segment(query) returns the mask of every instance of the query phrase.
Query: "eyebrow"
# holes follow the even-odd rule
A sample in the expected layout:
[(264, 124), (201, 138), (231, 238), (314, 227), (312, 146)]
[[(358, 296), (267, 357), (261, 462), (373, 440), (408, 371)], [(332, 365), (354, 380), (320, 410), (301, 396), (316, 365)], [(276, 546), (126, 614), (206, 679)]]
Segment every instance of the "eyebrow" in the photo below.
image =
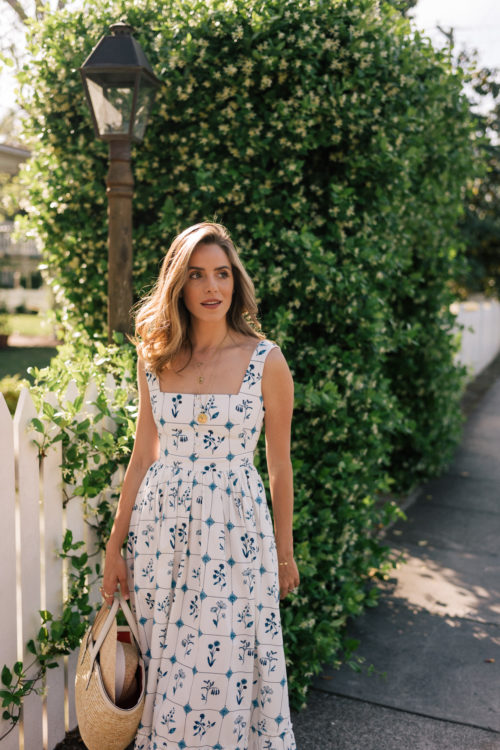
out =
[[(189, 270), (193, 269), (194, 270), (206, 270), (202, 267), (194, 266), (189, 266), (188, 269)], [(225, 266), (221, 266), (214, 269), (216, 270), (220, 270), (225, 269), (230, 270), (229, 266), (223, 265)]]

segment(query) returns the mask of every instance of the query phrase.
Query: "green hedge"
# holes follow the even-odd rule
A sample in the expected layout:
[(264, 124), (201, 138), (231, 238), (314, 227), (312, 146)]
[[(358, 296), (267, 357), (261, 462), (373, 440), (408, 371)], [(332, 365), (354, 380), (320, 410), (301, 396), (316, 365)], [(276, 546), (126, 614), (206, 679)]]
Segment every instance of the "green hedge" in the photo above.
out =
[[(290, 677), (290, 700), (295, 709), (303, 704), (313, 673), (340, 656), (345, 621), (376, 601), (376, 591), (366, 583), (387, 568), (387, 550), (377, 542), (375, 532), (395, 514), (395, 504), (376, 501), (390, 490), (402, 491), (444, 468), (459, 438), (461, 419), (459, 401), (465, 371), (454, 366), (450, 282), (463, 257), (455, 229), (468, 180), (475, 174), (474, 135), (461, 72), (453, 72), (446, 55), (435, 50), (393, 7), (370, 0), (244, 0), (203, 2), (139, 0), (134, 5), (98, 0), (83, 11), (58, 13), (48, 17), (34, 35), (34, 60), (24, 78), (34, 85), (25, 104), (29, 112), (28, 131), (36, 136), (35, 154), (25, 176), (30, 195), (32, 225), (44, 242), (45, 272), (63, 306), (61, 317), (70, 338), (106, 337), (106, 146), (94, 139), (77, 69), (110, 23), (125, 14), (163, 83), (143, 145), (134, 149), (134, 277), (136, 298), (150, 286), (174, 234), (198, 220), (215, 219), (227, 224), (256, 283), (264, 332), (281, 343), (297, 384), (292, 453), (295, 473), (295, 546), (301, 574), (300, 593), (281, 604)], [(257, 459), (264, 474), (263, 447)]]

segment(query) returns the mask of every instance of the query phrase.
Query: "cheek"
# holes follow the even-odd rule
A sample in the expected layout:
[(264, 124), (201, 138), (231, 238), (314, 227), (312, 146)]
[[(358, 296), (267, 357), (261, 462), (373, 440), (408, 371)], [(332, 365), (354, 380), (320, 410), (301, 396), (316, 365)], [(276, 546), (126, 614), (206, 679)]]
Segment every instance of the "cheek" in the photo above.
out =
[(183, 289), (182, 296), (183, 294), (183, 300), (186, 307), (191, 306), (196, 299), (196, 293), (193, 289), (191, 285), (186, 285)]
[(184, 297), (192, 298), (196, 297), (200, 290), (200, 285), (195, 282), (197, 281), (194, 280), (186, 282), (183, 288), (183, 293)]
[(230, 278), (226, 280), (224, 287), (224, 291), (227, 296), (232, 296), (232, 294), (234, 290), (234, 279)]

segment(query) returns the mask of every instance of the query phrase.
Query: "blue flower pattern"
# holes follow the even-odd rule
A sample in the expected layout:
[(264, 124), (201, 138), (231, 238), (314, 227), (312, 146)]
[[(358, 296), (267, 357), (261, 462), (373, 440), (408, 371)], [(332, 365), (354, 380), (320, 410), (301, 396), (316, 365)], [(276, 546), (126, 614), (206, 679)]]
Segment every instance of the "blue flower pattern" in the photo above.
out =
[(280, 619), (278, 565), (274, 533), (263, 483), (253, 461), (265, 414), (261, 386), (265, 357), (276, 344), (264, 338), (255, 347), (238, 394), (212, 394), (202, 397), (207, 423), (198, 423), (199, 401), (193, 394), (161, 392), (157, 376), (146, 369), (151, 405), (160, 440), (160, 458), (149, 467), (138, 491), (132, 513), (126, 551), (131, 602), (139, 627), (141, 646), (147, 669), (146, 702), (134, 750), (296, 750), (288, 702), (287, 678)]

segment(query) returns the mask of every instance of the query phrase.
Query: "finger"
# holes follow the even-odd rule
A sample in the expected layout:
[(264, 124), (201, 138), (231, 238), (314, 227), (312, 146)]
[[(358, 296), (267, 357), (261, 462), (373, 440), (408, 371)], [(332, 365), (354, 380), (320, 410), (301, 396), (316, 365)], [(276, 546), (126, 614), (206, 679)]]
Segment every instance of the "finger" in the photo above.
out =
[(126, 577), (124, 577), (119, 579), (120, 587), (120, 592), (123, 597), (127, 600), (130, 598), (129, 590), (127, 581)]
[(108, 608), (111, 608), (114, 598), (114, 594), (116, 590), (116, 586), (110, 586), (108, 588), (103, 584), (100, 589), (101, 596), (103, 597), (104, 602)]

